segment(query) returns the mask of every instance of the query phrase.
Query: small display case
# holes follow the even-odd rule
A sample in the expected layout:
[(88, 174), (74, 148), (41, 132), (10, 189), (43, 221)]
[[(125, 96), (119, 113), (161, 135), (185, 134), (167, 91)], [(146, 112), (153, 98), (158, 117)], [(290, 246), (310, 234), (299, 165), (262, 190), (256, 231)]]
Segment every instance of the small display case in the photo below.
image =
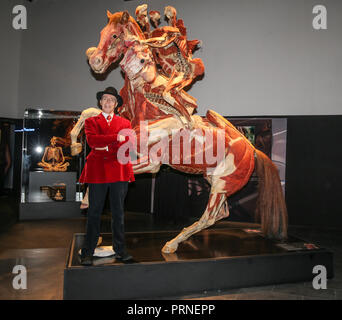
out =
[(71, 143), (70, 133), (77, 122), (81, 112), (73, 111), (60, 111), (37, 109), (26, 109), (23, 122), (22, 163), (21, 192), (21, 218), (42, 218), (46, 217), (50, 218), (65, 217), (68, 212), (62, 212), (64, 207), (71, 212), (76, 208), (79, 215), (79, 205), (83, 198), (82, 186), (78, 181), (84, 165), (87, 152), (87, 146), (85, 136), (82, 131), (78, 138), (78, 142), (82, 144), (82, 152), (76, 156), (72, 156), (70, 147)]

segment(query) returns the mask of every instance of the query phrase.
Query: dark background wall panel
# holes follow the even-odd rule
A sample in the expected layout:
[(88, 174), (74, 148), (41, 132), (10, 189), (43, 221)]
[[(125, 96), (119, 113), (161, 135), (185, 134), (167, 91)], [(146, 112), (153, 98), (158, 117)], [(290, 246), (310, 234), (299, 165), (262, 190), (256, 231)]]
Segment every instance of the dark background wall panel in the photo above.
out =
[(288, 117), (287, 153), (286, 188), (286, 198), (289, 214), (289, 224), (296, 225), (309, 225), (335, 227), (342, 227), (342, 208), (341, 204), (342, 192), (342, 155), (341, 140), (342, 116), (318, 116)]

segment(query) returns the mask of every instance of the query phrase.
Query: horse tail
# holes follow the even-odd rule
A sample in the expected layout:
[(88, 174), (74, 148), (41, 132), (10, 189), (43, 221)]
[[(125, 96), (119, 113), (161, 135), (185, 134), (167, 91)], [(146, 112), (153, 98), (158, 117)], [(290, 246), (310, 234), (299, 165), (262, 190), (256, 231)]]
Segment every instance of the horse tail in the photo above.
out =
[(261, 225), (262, 231), (266, 237), (282, 240), (287, 238), (287, 231), (288, 221), (287, 210), (284, 196), (277, 167), (274, 164), (264, 153), (259, 150), (255, 149), (257, 157), (255, 165), (257, 174), (259, 179), (258, 188), (259, 193), (257, 203), (256, 216), (261, 219)]

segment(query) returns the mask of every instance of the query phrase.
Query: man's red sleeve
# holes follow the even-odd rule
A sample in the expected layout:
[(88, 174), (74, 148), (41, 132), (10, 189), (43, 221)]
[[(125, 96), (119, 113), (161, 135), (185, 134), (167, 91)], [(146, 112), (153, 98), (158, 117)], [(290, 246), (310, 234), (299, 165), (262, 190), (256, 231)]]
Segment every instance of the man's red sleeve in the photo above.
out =
[(136, 137), (135, 133), (132, 128), (130, 122), (128, 122), (127, 129), (129, 129), (128, 132), (126, 132), (125, 142), (123, 143), (128, 143), (130, 146), (130, 148), (135, 148), (136, 146)]
[(117, 134), (105, 135), (97, 134), (96, 127), (96, 125), (90, 118), (85, 120), (85, 129), (86, 137), (88, 144), (91, 148), (102, 148), (107, 146), (111, 144), (116, 144), (117, 142)]

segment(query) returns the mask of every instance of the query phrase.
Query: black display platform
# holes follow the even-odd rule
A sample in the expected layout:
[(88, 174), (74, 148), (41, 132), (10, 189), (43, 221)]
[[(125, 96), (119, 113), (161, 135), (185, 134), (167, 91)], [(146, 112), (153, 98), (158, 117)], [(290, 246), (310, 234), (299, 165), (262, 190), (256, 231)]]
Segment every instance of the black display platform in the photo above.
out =
[[(193, 293), (200, 293), (206, 290), (222, 290), (254, 286), (304, 281), (311, 281), (315, 275), (312, 273), (314, 265), (325, 265), (328, 278), (333, 277), (333, 253), (323, 248), (316, 248), (312, 246), (305, 246), (305, 241), (290, 236), (285, 244), (265, 239), (257, 229), (223, 228), (221, 229), (208, 229), (192, 236), (188, 241), (181, 243), (175, 254), (162, 254), (161, 249), (166, 242), (179, 233), (174, 231), (143, 232), (126, 233), (127, 250), (135, 257), (133, 262), (124, 264), (111, 257), (94, 259), (93, 266), (87, 267), (80, 265), (78, 251), (82, 246), (85, 234), (75, 234), (70, 249), (64, 274), (64, 299), (139, 299), (158, 298), (183, 295)], [(111, 245), (111, 234), (102, 234), (103, 240), (102, 245)]]

